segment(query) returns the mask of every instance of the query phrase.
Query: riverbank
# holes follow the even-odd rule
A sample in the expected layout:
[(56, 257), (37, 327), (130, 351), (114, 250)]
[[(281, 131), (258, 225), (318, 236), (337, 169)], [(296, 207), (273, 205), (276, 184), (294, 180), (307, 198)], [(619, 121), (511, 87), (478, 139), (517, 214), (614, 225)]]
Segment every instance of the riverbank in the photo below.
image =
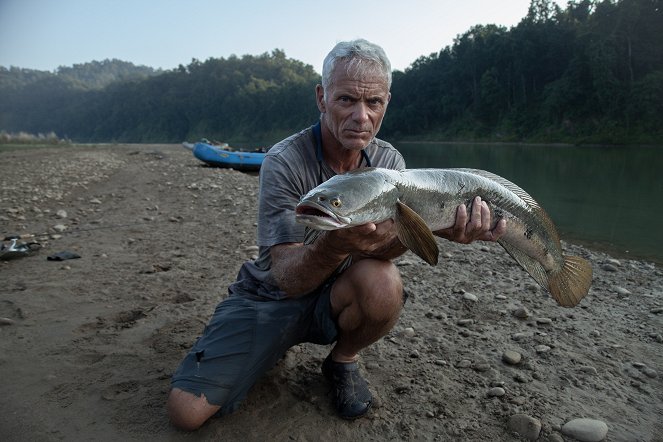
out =
[[(607, 424), (609, 441), (661, 441), (663, 406), (663, 274), (659, 266), (645, 261), (621, 259), (573, 244), (564, 244), (569, 252), (589, 258), (596, 274), (590, 294), (574, 309), (561, 309), (495, 244), (459, 245), (441, 241), (441, 263), (432, 268), (410, 253), (398, 260), (410, 297), (399, 322), (389, 335), (363, 352), (361, 363), (377, 401), (369, 417), (351, 423), (336, 418), (319, 366), (330, 348), (311, 345), (298, 345), (251, 391), (245, 404), (234, 415), (212, 420), (192, 437), (170, 427), (163, 408), (172, 372), (197, 337), (243, 261), (255, 255), (255, 205), (258, 177), (204, 166), (180, 145), (103, 145), (0, 151), (0, 223), (3, 234), (34, 234), (43, 247), (32, 255), (0, 263), (0, 378), (0, 438), (7, 441), (50, 440), (274, 440), (423, 440), (516, 441), (515, 429), (525, 433), (540, 425), (539, 440), (573, 440), (561, 432), (564, 424), (577, 418), (589, 418)], [(64, 250), (77, 253), (80, 259), (49, 261), (47, 257)]]

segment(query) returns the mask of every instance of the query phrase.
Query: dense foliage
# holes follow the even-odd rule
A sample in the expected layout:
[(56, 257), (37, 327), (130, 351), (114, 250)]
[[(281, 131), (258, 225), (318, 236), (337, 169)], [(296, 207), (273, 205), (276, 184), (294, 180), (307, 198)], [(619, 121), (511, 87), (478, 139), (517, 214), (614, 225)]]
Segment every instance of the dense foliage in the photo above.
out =
[[(621, 143), (628, 142), (663, 142), (663, 125), (658, 121), (663, 112), (663, 0), (571, 0), (563, 10), (549, 0), (531, 0), (529, 12), (518, 25), (508, 29), (494, 25), (479, 25), (458, 36), (453, 45), (443, 48), (439, 53), (419, 58), (404, 72), (395, 72), (390, 107), (381, 134), (387, 138), (513, 140)], [(57, 73), (0, 68), (0, 129), (37, 133), (53, 132), (77, 141), (179, 141), (204, 137), (226, 141), (274, 141), (314, 121), (317, 116), (313, 90), (320, 77), (310, 66), (286, 57), (282, 51), (276, 49), (270, 54), (191, 61), (190, 65), (161, 73), (115, 60), (58, 69)]]

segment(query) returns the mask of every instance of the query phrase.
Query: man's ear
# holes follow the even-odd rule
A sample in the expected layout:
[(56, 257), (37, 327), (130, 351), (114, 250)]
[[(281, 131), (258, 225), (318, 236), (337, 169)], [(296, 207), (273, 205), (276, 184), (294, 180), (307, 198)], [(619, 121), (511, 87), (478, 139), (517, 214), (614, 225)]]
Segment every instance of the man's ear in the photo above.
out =
[(317, 86), (316, 84), (316, 103), (318, 108), (321, 113), (325, 113), (326, 111), (326, 107), (324, 99), (324, 89), (322, 85), (318, 84)]

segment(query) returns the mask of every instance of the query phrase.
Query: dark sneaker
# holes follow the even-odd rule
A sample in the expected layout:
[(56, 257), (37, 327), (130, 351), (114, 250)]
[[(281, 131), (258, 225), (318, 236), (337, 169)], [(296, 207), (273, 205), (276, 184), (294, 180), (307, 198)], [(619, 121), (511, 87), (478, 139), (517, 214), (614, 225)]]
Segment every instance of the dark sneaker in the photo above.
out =
[(359, 367), (357, 363), (339, 363), (332, 361), (330, 354), (322, 364), (322, 373), (332, 384), (334, 388), (334, 401), (337, 411), (342, 418), (347, 419), (354, 419), (362, 416), (368, 412), (372, 403), (372, 396), (368, 388), (367, 382), (364, 380), (359, 371)]

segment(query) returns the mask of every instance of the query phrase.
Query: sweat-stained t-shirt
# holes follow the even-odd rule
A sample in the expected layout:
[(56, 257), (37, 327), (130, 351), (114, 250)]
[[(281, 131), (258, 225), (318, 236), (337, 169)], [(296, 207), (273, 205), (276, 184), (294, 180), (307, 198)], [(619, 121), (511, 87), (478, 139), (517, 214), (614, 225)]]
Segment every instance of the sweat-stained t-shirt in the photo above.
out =
[[(230, 293), (254, 297), (262, 297), (272, 299), (281, 299), (287, 296), (274, 283), (270, 276), (271, 259), (270, 254), (271, 246), (286, 243), (303, 243), (305, 235), (305, 226), (295, 221), (295, 208), (304, 194), (336, 174), (322, 159), (318, 123), (274, 145), (268, 152), (261, 166), (258, 217), (258, 236), (259, 256), (256, 261), (248, 261), (243, 264), (235, 282), (229, 288)], [(401, 170), (405, 169), (405, 162), (401, 154), (391, 144), (375, 138), (363, 151), (361, 167), (369, 166)]]

